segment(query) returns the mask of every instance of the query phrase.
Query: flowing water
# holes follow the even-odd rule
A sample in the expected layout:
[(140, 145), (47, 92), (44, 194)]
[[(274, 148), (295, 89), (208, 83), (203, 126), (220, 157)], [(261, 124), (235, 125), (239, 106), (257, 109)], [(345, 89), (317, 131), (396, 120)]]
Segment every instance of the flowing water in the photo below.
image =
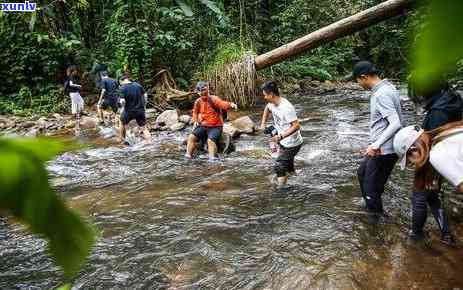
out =
[[(324, 95), (291, 96), (302, 122), (302, 134), (306, 140), (296, 160), (297, 174), (290, 179), (288, 188), (277, 190), (271, 185), (272, 161), (268, 156), (269, 148), (265, 136), (242, 136), (236, 144), (238, 150), (217, 163), (200, 158), (191, 162), (183, 159), (184, 149), (182, 143), (188, 132), (156, 134), (154, 144), (142, 144), (121, 148), (85, 137), (95, 145), (81, 152), (63, 154), (49, 164), (51, 179), (57, 190), (65, 196), (71, 206), (91, 219), (101, 234), (87, 264), (72, 281), (74, 289), (463, 289), (463, 250), (439, 245), (436, 225), (430, 222), (427, 227), (431, 235), (431, 246), (417, 245), (406, 240), (410, 216), (409, 187), (411, 173), (395, 170), (384, 195), (385, 208), (392, 217), (376, 227), (370, 225), (362, 209), (356, 170), (361, 157), (359, 153), (368, 143), (368, 95), (361, 91), (347, 89)], [(49, 289), (63, 284), (62, 274), (47, 255), (44, 241), (30, 235), (21, 226), (0, 222), (0, 289)], [(407, 120), (413, 122), (416, 117), (408, 103)], [(463, 227), (454, 224), (454, 230), (463, 240)], [(260, 111), (251, 114), (256, 121), (260, 119)]]

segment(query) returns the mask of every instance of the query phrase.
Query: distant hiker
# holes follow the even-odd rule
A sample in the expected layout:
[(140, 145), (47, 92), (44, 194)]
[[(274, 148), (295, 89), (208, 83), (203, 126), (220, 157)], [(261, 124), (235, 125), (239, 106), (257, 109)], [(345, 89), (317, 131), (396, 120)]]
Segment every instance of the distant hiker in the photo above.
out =
[(124, 142), (126, 135), (126, 127), (130, 122), (130, 121), (135, 119), (139, 128), (143, 132), (144, 140), (149, 140), (151, 137), (149, 130), (145, 127), (146, 123), (145, 106), (147, 102), (147, 95), (143, 88), (139, 83), (131, 81), (128, 75), (124, 74), (119, 80), (121, 86), (120, 90), (121, 96), (121, 103), (124, 103), (123, 108), (120, 119), (121, 120), (120, 137), (120, 141)]
[(198, 146), (198, 141), (202, 144), (207, 144), (209, 159), (212, 160), (216, 159), (218, 148), (218, 143), (221, 136), (224, 122), (223, 113), (231, 108), (237, 109), (237, 104), (230, 102), (221, 100), (219, 97), (209, 94), (209, 84), (205, 81), (198, 81), (195, 91), (201, 96), (194, 103), (192, 119), (194, 123), (194, 129), (187, 142), (187, 151), (185, 155), (186, 158), (192, 158), (193, 155)]
[(69, 94), (71, 101), (71, 110), (73, 115), (75, 115), (76, 121), (75, 130), (76, 128), (76, 134), (79, 134), (80, 126), (80, 116), (84, 108), (84, 101), (80, 94), (81, 88), (79, 75), (77, 66), (68, 66), (67, 73), (67, 79), (64, 86), (65, 92)]
[(270, 113), (272, 114), (274, 123), (273, 125), (277, 132), (269, 141), (279, 145), (279, 155), (276, 161), (274, 168), (277, 178), (277, 182), (280, 187), (287, 183), (288, 175), (295, 173), (294, 160), (300, 149), (303, 143), (303, 139), (300, 130), (300, 124), (294, 107), (287, 99), (280, 96), (278, 87), (275, 81), (267, 81), (262, 87), (264, 98), (268, 103), (264, 110), (261, 123), (261, 129), (264, 130), (266, 122)]
[[(409, 96), (414, 101), (417, 106), (423, 106), (426, 112), (422, 127), (424, 131), (430, 131), (440, 127), (448, 123), (462, 120), (463, 102), (460, 95), (451, 88), (446, 80), (441, 80), (426, 83), (426, 88), (417, 84), (415, 79), (412, 77), (409, 82)], [(442, 242), (451, 246), (455, 245), (455, 240), (451, 232), (450, 227), (446, 213), (439, 196), (441, 189), (442, 179), (439, 175), (436, 180), (438, 182), (431, 188), (427, 188), (425, 179), (428, 172), (432, 172), (429, 165), (416, 167), (415, 175), (413, 184), (412, 203), (412, 227), (410, 237), (414, 240), (421, 240), (425, 238), (423, 230), (427, 218), (428, 204), (440, 230)], [(401, 161), (405, 162), (405, 158)]]
[[(413, 237), (417, 239), (423, 238), (422, 225), (417, 223), (419, 221), (424, 224), (426, 217), (426, 213), (420, 211), (422, 207), (426, 211), (426, 201), (430, 204), (431, 209), (436, 218), (440, 227), (444, 227), (447, 219), (440, 206), (440, 201), (435, 194), (441, 188), (441, 176), (451, 183), (459, 192), (463, 193), (463, 121), (450, 123), (430, 131), (425, 131), (417, 126), (411, 126), (404, 128), (397, 133), (394, 140), (394, 148), (396, 153), (400, 156), (401, 160), (400, 164), (402, 169), (405, 168), (407, 161), (415, 167), (415, 176), (414, 183), (415, 187), (421, 188), (429, 193), (428, 199), (414, 201), (421, 205), (417, 208), (414, 204), (414, 212)], [(447, 228), (447, 232), (441, 229), (442, 234), (441, 241), (447, 244), (453, 245), (456, 243)], [(424, 218), (415, 216), (423, 214)], [(434, 205), (438, 203), (439, 207)]]
[(363, 153), (365, 156), (357, 172), (361, 190), (367, 209), (371, 213), (369, 221), (376, 224), (383, 213), (382, 195), (384, 191), (384, 187), (398, 158), (394, 151), (393, 144), (393, 138), (396, 133), (402, 126), (402, 120), (403, 120), (399, 93), (395, 86), (387, 80), (383, 80), (378, 76), (379, 72), (373, 64), (367, 61), (360, 61), (354, 66), (351, 78), (355, 79), (360, 86), (365, 89), (371, 91), (370, 102), (370, 144)]
[(108, 72), (102, 72), (101, 75), (102, 76), (101, 83), (101, 91), (99, 100), (97, 105), (99, 121), (104, 124), (104, 114), (103, 110), (110, 109), (112, 110), (112, 116), (114, 121), (114, 125), (119, 128), (119, 124), (117, 116), (119, 97), (119, 92), (118, 85), (117, 81), (109, 77)]

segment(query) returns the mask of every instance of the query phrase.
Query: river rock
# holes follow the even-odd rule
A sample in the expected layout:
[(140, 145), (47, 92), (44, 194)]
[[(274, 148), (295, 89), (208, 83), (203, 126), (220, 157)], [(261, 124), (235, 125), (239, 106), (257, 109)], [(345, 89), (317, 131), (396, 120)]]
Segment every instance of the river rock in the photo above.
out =
[(232, 126), (239, 130), (241, 132), (247, 134), (252, 134), (255, 132), (256, 126), (252, 119), (248, 116), (244, 116), (232, 121)]
[(65, 128), (74, 128), (75, 126), (75, 120), (67, 120), (69, 121), (65, 124)]
[(85, 116), (81, 118), (80, 123), (80, 128), (85, 129), (89, 129), (96, 128), (98, 123), (98, 121), (97, 119), (92, 117)]
[(37, 137), (39, 133), (39, 129), (37, 128), (33, 128), (31, 129), (23, 136), (28, 137), (34, 138)]
[(147, 109), (145, 112), (146, 119), (150, 119), (155, 117), (157, 113), (157, 110), (155, 109)]
[(165, 111), (158, 116), (156, 120), (156, 123), (169, 127), (174, 125), (178, 123), (179, 122), (177, 110), (168, 110), (166, 111)]
[(223, 131), (224, 133), (229, 135), (233, 138), (239, 137), (239, 136), (241, 133), (241, 131), (229, 123), (225, 123), (223, 127)]
[(27, 121), (23, 123), (20, 126), (23, 128), (30, 128), (36, 125), (36, 122), (32, 121)]
[(178, 118), (179, 122), (181, 122), (187, 124), (189, 124), (191, 120), (191, 116), (187, 115), (182, 115)]
[(51, 115), (53, 116), (51, 117), (54, 117), (56, 119), (61, 119), (62, 118), (60, 114), (56, 113), (55, 113)]
[(169, 126), (169, 130), (172, 131), (178, 131), (183, 130), (186, 126), (186, 124), (181, 122), (179, 122), (171, 126)]
[(50, 126), (49, 123), (48, 123), (46, 118), (42, 117), (41, 118), (37, 120), (37, 126), (40, 128), (45, 129)]
[(229, 154), (235, 151), (235, 147), (233, 143), (233, 139), (229, 134), (225, 133), (224, 132), (219, 140), (218, 149), (218, 151), (224, 154)]

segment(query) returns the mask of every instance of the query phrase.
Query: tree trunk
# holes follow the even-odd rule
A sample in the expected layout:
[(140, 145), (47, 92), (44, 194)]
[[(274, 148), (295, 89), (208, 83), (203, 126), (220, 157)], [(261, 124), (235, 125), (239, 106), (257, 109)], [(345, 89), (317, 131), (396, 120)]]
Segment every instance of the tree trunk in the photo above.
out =
[(417, 0), (388, 0), (378, 5), (346, 18), (320, 29), (294, 41), (264, 54), (260, 55), (255, 58), (255, 66), (257, 71), (283, 61), (289, 58), (308, 51), (328, 42), (335, 40), (344, 36), (349, 35), (380, 22), (398, 15), (404, 12), (414, 4)]

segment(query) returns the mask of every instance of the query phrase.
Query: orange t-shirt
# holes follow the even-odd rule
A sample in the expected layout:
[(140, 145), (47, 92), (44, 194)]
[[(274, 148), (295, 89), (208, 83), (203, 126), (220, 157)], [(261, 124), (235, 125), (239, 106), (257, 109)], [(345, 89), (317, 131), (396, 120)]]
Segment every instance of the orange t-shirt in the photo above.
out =
[(225, 110), (229, 110), (231, 106), (231, 103), (223, 100), (216, 96), (210, 95), (211, 100), (215, 106), (215, 108), (211, 106), (208, 100), (208, 97), (203, 96), (196, 100), (194, 104), (192, 120), (199, 123), (201, 126), (208, 127), (216, 127), (223, 126), (224, 121), (221, 114), (220, 109)]

